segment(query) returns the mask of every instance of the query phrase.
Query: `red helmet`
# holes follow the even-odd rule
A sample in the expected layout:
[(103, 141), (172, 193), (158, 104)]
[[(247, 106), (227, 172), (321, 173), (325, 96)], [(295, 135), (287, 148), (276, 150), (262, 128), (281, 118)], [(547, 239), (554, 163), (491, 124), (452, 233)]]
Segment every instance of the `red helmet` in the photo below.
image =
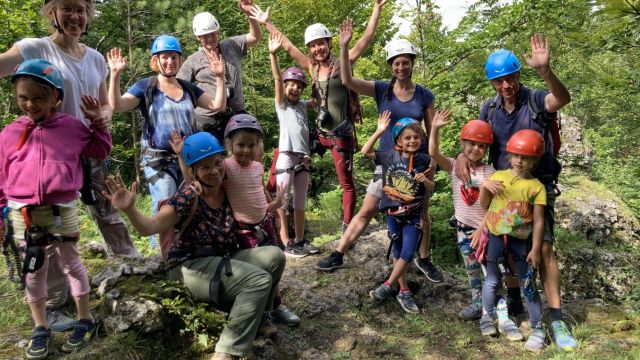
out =
[(460, 136), (460, 140), (467, 140), (476, 142), (480, 143), (493, 144), (494, 139), (491, 125), (488, 122), (480, 120), (471, 120), (465, 124), (461, 131)]
[(528, 156), (539, 157), (543, 155), (545, 150), (544, 147), (544, 140), (540, 133), (534, 130), (528, 129), (524, 129), (513, 134), (506, 145), (506, 151), (510, 153)]

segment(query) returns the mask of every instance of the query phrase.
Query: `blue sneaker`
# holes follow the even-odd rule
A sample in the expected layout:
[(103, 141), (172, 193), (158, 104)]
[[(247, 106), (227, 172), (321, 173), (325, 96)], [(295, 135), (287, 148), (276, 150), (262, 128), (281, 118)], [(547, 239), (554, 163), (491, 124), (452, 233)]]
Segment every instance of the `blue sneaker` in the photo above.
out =
[(577, 347), (577, 343), (569, 331), (563, 320), (552, 321), (551, 326), (556, 344), (558, 347), (567, 352), (571, 352)]
[(39, 326), (35, 328), (34, 327), (29, 344), (26, 351), (26, 358), (32, 360), (43, 359), (48, 356), (48, 345), (50, 341), (51, 337), (51, 329), (46, 329), (42, 326)]
[(374, 300), (379, 303), (383, 302), (387, 299), (393, 295), (393, 289), (383, 283), (379, 287), (374, 290), (371, 290), (369, 293), (371, 298)]
[(62, 347), (63, 352), (72, 352), (81, 348), (85, 347), (88, 343), (95, 335), (97, 331), (97, 324), (90, 320), (86, 319), (80, 319), (76, 324), (72, 333), (66, 343)]
[(46, 314), (46, 319), (48, 323), (49, 328), (54, 332), (64, 332), (72, 330), (76, 324), (76, 320), (72, 318), (65, 315), (59, 311), (51, 309), (47, 309)]

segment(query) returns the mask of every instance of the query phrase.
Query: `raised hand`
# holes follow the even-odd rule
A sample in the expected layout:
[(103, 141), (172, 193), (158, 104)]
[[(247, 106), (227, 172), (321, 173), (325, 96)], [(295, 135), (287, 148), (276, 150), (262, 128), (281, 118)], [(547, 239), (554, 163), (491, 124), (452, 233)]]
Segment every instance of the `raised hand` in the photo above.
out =
[(122, 51), (118, 48), (112, 48), (107, 54), (108, 65), (112, 73), (119, 74), (123, 72), (126, 69), (127, 65), (126, 57), (122, 56)]
[(249, 18), (255, 20), (259, 23), (264, 25), (265, 24), (266, 24), (269, 19), (271, 10), (271, 6), (267, 8), (266, 12), (262, 10), (259, 6), (255, 5), (253, 5), (250, 12)]
[(432, 128), (437, 129), (438, 129), (446, 125), (450, 122), (449, 117), (451, 113), (451, 109), (443, 109), (445, 110), (437, 111), (432, 121)]
[(375, 2), (374, 6), (382, 7), (383, 5), (387, 3), (388, 0), (375, 0)]
[(385, 110), (384, 112), (379, 115), (376, 131), (383, 132), (388, 126), (390, 122), (391, 117), (391, 113), (389, 110)]
[(109, 122), (108, 118), (104, 117), (102, 112), (101, 107), (99, 100), (91, 96), (87, 95), (82, 95), (81, 99), (82, 103), (80, 106), (81, 110), (85, 116), (90, 122), (93, 127), (97, 129), (103, 129), (107, 127)]
[(225, 73), (224, 72), (224, 61), (219, 54), (215, 51), (204, 51), (207, 57), (209, 62), (209, 68), (215, 77), (224, 77)]
[(548, 42), (546, 38), (542, 35), (537, 33), (533, 35), (530, 39), (531, 49), (531, 56), (527, 53), (523, 54), (528, 65), (539, 72), (545, 73), (546, 71), (548, 74), (550, 59), (550, 51)]
[(343, 22), (340, 26), (340, 45), (343, 46), (348, 46), (350, 41), (352, 38), (353, 34), (353, 30), (352, 19), (348, 18), (343, 21)]
[(252, 10), (253, 5), (252, 0), (239, 0), (238, 2), (241, 10), (247, 15), (250, 15)]
[(110, 176), (106, 179), (106, 184), (108, 191), (102, 191), (103, 196), (111, 202), (113, 206), (121, 210), (126, 210), (135, 205), (137, 183), (133, 182), (129, 191), (125, 185), (121, 175), (118, 175), (117, 178)]
[(183, 147), (184, 139), (184, 138), (177, 129), (172, 130), (171, 139), (169, 141), (173, 150), (175, 154), (181, 156)]
[(274, 32), (269, 34), (269, 38), (268, 47), (270, 53), (275, 54), (282, 45), (282, 34), (279, 32)]

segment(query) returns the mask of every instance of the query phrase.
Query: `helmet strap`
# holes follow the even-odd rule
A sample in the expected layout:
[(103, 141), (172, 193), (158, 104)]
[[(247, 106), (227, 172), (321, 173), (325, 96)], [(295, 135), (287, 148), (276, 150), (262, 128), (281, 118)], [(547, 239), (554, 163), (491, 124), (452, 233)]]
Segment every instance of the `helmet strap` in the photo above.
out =
[(58, 19), (54, 9), (54, 19), (53, 24), (52, 24), (55, 29), (62, 35), (64, 35), (65, 34), (63, 29), (60, 25)]

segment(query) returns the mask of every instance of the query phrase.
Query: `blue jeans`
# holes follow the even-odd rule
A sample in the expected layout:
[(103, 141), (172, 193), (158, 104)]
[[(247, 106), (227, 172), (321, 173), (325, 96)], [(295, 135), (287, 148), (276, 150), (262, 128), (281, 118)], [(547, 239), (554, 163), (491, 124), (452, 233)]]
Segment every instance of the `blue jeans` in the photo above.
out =
[[(153, 214), (157, 213), (160, 201), (171, 198), (176, 192), (183, 179), (183, 176), (180, 170), (178, 160), (174, 160), (164, 164), (153, 167), (145, 165), (152, 157), (144, 154), (142, 157), (143, 170), (146, 181), (147, 180), (149, 192), (152, 199), (151, 209)], [(151, 247), (156, 247), (157, 243), (153, 234), (150, 238)]]
[(394, 259), (402, 259), (408, 262), (412, 260), (420, 241), (420, 237), (422, 232), (420, 222), (420, 211), (415, 211), (415, 215), (404, 218), (402, 218), (386, 215), (389, 236), (392, 241), (392, 254)]

